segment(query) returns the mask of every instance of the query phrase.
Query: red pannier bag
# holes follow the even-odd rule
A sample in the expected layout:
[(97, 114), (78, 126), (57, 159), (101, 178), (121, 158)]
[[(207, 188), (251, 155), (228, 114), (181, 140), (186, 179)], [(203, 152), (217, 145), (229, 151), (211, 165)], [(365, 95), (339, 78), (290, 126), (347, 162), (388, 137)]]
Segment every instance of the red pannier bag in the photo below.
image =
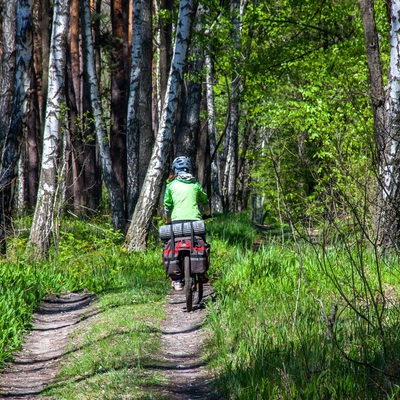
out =
[(205, 273), (209, 269), (210, 255), (210, 245), (206, 243), (203, 237), (199, 236), (193, 236), (193, 243), (191, 246), (192, 237), (190, 236), (175, 238), (173, 243), (171, 239), (164, 243), (162, 257), (163, 264), (167, 275), (174, 280), (183, 279), (184, 275), (184, 271), (181, 270), (179, 263), (179, 252), (190, 250), (191, 270), (192, 273), (201, 274)]

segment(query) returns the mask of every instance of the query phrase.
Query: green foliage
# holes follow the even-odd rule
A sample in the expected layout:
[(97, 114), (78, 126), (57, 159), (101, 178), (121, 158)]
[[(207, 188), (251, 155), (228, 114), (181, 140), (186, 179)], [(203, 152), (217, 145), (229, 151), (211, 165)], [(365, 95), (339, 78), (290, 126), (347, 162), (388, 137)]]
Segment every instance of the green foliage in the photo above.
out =
[(46, 394), (58, 399), (95, 398), (134, 398), (149, 399), (156, 398), (151, 388), (162, 382), (161, 377), (144, 366), (156, 363), (152, 355), (159, 346), (159, 325), (163, 316), (163, 301), (155, 303), (148, 292), (136, 289), (111, 293), (101, 296), (98, 305), (100, 313), (96, 317), (95, 323), (85, 324), (73, 335), (67, 357), (63, 361), (63, 367), (59, 376), (59, 382), (48, 389)]
[(48, 294), (66, 291), (79, 291), (86, 290), (97, 293), (103, 293), (111, 291), (129, 291), (134, 299), (139, 292), (148, 301), (158, 301), (163, 298), (167, 286), (160, 258), (160, 249), (155, 249), (146, 253), (127, 253), (122, 247), (122, 235), (112, 231), (108, 224), (96, 219), (84, 221), (65, 219), (61, 225), (59, 242), (57, 248), (52, 248), (49, 259), (35, 262), (25, 251), (26, 237), (17, 238), (10, 244), (8, 260), (3, 262), (0, 271), (0, 365), (9, 358), (12, 352), (20, 346), (22, 335), (29, 326), (32, 312), (43, 298)]
[(381, 259), (353, 234), (348, 234), (345, 241), (322, 245), (300, 242), (300, 255), (294, 242), (287, 241), (285, 245), (271, 238), (257, 253), (238, 247), (233, 249), (222, 242), (218, 242), (219, 253), (213, 261), (218, 279), (214, 284), (218, 300), (210, 305), (208, 327), (213, 334), (209, 348), (209, 358), (212, 366), (219, 376), (218, 383), (226, 398), (245, 399), (342, 398), (395, 398), (398, 392), (399, 376), (394, 371), (400, 363), (400, 344), (398, 332), (400, 314), (396, 306), (400, 297), (397, 260), (388, 258)]
[[(361, 202), (365, 187), (373, 178), (374, 142), (368, 76), (363, 30), (358, 1), (322, 2), (310, 0), (248, 3), (241, 18), (240, 47), (234, 42), (231, 10), (224, 3), (208, 2), (211, 12), (206, 26), (210, 26), (212, 34), (202, 38), (213, 49), (217, 79), (215, 87), (218, 132), (224, 131), (231, 88), (230, 83), (233, 77), (241, 77), (243, 84), (240, 96), (241, 120), (247, 122), (256, 133), (256, 141), (247, 152), (247, 159), (251, 167), (249, 175), (252, 191), (264, 199), (264, 210), (268, 216), (268, 223), (285, 222), (289, 211), (295, 222), (307, 222), (311, 226), (320, 224), (326, 217), (326, 210), (345, 219), (349, 212), (343, 204), (343, 197), (360, 196), (353, 203)], [(376, 9), (384, 66), (388, 64), (387, 18), (383, 4), (377, 4)], [(243, 135), (243, 126), (238, 135)]]
[(227, 213), (223, 214), (214, 214), (215, 221), (210, 221), (207, 225), (207, 233), (211, 240), (216, 240), (224, 242), (226, 245), (244, 248), (251, 248), (257, 236), (257, 231), (253, 223), (251, 222), (246, 214), (238, 214)]
[(32, 311), (37, 305), (43, 295), (43, 288), (38, 281), (37, 277), (40, 273), (36, 265), (22, 261), (16, 264), (8, 262), (2, 262), (0, 270), (0, 367), (3, 360), (9, 356), (21, 343), (21, 334), (29, 324)]

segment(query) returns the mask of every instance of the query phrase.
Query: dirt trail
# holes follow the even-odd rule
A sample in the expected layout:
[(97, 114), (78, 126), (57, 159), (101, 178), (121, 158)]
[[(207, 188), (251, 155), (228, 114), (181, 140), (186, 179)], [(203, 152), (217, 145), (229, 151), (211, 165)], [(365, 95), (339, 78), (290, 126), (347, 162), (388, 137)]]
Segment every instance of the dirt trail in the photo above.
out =
[[(54, 380), (58, 371), (59, 360), (65, 355), (70, 336), (82, 320), (94, 316), (97, 312), (92, 303), (94, 295), (70, 293), (46, 299), (34, 315), (32, 331), (27, 336), (22, 350), (15, 355), (15, 362), (6, 367), (0, 377), (0, 399), (29, 400), (44, 398), (41, 394), (46, 386)], [(205, 333), (201, 328), (206, 312), (204, 305), (196, 306), (192, 312), (187, 313), (185, 307), (185, 296), (183, 291), (170, 293), (167, 298), (166, 318), (162, 326), (162, 346), (160, 355), (161, 365), (155, 367), (162, 372), (170, 383), (158, 388), (161, 396), (172, 400), (183, 400), (198, 399), (207, 400), (222, 399), (214, 393), (210, 385), (211, 379), (202, 361), (201, 354)], [(204, 285), (204, 298), (206, 302), (213, 294), (211, 285)]]
[[(184, 291), (170, 293), (167, 298), (168, 302), (166, 313), (167, 317), (162, 327), (162, 357), (165, 363), (164, 368), (164, 374), (170, 384), (164, 388), (163, 394), (172, 400), (190, 400), (198, 399), (207, 400), (222, 399), (213, 390), (211, 386), (211, 376), (205, 368), (201, 353), (205, 337), (205, 333), (201, 328), (206, 312), (204, 305), (194, 307), (192, 312), (188, 313), (186, 312)], [(208, 302), (213, 294), (211, 285), (204, 285), (204, 300)]]
[(7, 366), (0, 377), (0, 398), (24, 399), (35, 400), (42, 391), (46, 385), (53, 381), (58, 371), (58, 361), (65, 353), (69, 340), (69, 336), (74, 330), (80, 321), (96, 313), (96, 309), (90, 305), (95, 295), (87, 294), (68, 293), (47, 298), (33, 316), (33, 329), (27, 336), (22, 350), (15, 355), (14, 363)]

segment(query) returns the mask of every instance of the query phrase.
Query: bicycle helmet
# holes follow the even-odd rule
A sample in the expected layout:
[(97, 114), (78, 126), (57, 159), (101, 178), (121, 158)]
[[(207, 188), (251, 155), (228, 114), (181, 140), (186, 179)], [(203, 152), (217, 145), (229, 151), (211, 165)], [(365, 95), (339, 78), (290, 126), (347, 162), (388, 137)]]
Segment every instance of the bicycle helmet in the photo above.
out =
[(184, 172), (190, 172), (191, 170), (191, 162), (189, 158), (184, 156), (176, 157), (172, 164), (172, 168), (175, 173)]

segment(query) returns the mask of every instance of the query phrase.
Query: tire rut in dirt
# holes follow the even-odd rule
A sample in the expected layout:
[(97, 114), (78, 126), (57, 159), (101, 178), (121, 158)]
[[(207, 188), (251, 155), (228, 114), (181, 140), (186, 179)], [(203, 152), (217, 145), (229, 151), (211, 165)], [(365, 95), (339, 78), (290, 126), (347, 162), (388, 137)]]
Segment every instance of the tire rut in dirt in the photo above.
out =
[[(206, 309), (203, 303), (193, 306), (192, 312), (186, 312), (185, 294), (181, 292), (173, 292), (167, 296), (168, 302), (166, 313), (167, 317), (162, 326), (162, 347), (161, 356), (163, 363), (159, 367), (168, 383), (159, 390), (163, 399), (178, 400), (198, 399), (210, 400), (223, 399), (214, 390), (212, 386), (213, 377), (205, 367), (205, 363), (202, 357), (203, 345), (206, 335), (202, 327), (206, 314)], [(211, 300), (214, 294), (212, 286), (208, 284), (204, 286), (204, 302)]]
[(14, 362), (6, 365), (0, 377), (0, 398), (25, 399), (33, 400), (42, 393), (46, 386), (54, 380), (58, 370), (57, 365), (59, 361), (65, 354), (70, 335), (76, 327), (79, 322), (98, 313), (94, 306), (90, 305), (96, 296), (91, 294), (79, 293), (68, 293), (49, 297), (45, 300), (34, 314), (32, 323), (34, 327), (26, 337), (22, 350), (16, 353), (14, 357)]

